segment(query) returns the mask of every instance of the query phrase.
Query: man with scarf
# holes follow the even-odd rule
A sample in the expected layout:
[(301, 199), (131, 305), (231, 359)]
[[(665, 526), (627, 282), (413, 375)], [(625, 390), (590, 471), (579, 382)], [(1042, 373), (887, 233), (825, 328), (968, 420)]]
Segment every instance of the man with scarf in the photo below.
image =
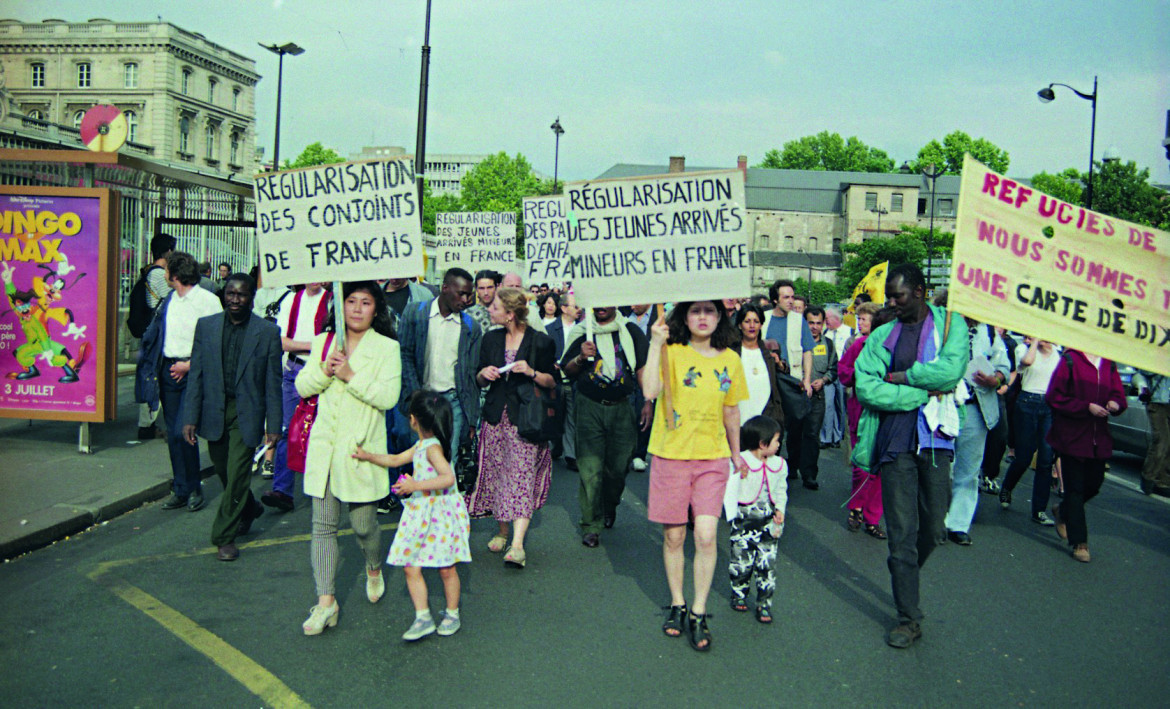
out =
[(568, 346), (561, 361), (561, 368), (569, 379), (576, 381), (576, 456), (579, 469), (582, 543), (591, 549), (598, 546), (602, 527), (612, 529), (625, 484), (625, 480), (637, 441), (637, 429), (629, 399), (632, 392), (638, 390), (650, 343), (639, 327), (619, 315), (614, 307), (592, 309), (594, 323), (576, 326), (570, 334)]
[(858, 444), (853, 448), (852, 461), (859, 469), (880, 475), (889, 546), (888, 560), (898, 624), (886, 635), (886, 643), (895, 648), (908, 648), (921, 636), (919, 598), (919, 570), (945, 533), (944, 520), (949, 504), (951, 462), (959, 423), (954, 392), (962, 380), (969, 360), (969, 338), (963, 321), (948, 325), (946, 311), (925, 302), (925, 277), (915, 264), (902, 264), (890, 270), (885, 287), (887, 305), (895, 310), (896, 320), (872, 331), (855, 363), (855, 392), (863, 409), (858, 425)]

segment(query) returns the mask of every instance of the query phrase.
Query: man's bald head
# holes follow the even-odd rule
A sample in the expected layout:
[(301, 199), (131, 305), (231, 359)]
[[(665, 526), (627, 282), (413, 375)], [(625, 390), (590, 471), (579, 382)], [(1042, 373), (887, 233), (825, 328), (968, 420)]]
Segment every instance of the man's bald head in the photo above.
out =
[(504, 287), (523, 288), (521, 276), (514, 272), (508, 272), (503, 277), (501, 284)]

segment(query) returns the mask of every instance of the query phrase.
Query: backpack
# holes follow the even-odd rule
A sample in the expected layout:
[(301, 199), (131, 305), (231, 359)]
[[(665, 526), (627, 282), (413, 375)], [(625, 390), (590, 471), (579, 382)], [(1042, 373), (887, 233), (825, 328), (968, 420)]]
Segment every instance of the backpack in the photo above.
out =
[(147, 281), (149, 274), (155, 269), (162, 268), (157, 265), (150, 265), (144, 269), (131, 291), (129, 297), (129, 311), (127, 319), (127, 326), (131, 335), (136, 338), (141, 338), (152, 321), (155, 309), (148, 306), (147, 295), (149, 287)]

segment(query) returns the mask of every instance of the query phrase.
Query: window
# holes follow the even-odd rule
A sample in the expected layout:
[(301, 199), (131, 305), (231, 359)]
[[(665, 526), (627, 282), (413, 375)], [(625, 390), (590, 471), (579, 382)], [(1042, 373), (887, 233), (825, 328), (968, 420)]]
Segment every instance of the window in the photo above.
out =
[(763, 277), (765, 282), (769, 283), (769, 284), (775, 280), (775, 272), (774, 268), (770, 267), (766, 267), (764, 270)]
[(841, 253), (842, 242), (841, 238), (835, 236), (832, 241), (832, 248), (834, 253)]
[(942, 216), (954, 216), (954, 210), (953, 199), (948, 198), (938, 199), (938, 204), (939, 214)]
[(895, 193), (891, 195), (891, 203), (889, 212), (899, 212), (903, 211), (903, 195), (900, 193)]
[(208, 102), (214, 103), (215, 99), (215, 92), (217, 83), (215, 79), (209, 79), (208, 84), (208, 93), (207, 98)]
[(31, 64), (31, 88), (45, 88), (45, 65), (42, 63)]
[(137, 142), (137, 136), (138, 120), (135, 111), (125, 111), (124, 114), (127, 126), (127, 140), (131, 142)]
[(809, 237), (808, 241), (808, 245), (807, 249), (809, 253), (815, 253), (818, 249), (818, 239), (815, 237)]
[(238, 88), (233, 89), (232, 102), (232, 111), (239, 111), (239, 100), (241, 92), (242, 91)]
[(917, 212), (920, 216), (926, 214), (927, 200), (924, 198), (918, 198), (918, 208)]
[(206, 130), (206, 145), (205, 156), (207, 160), (215, 160), (215, 147), (217, 136), (217, 132), (215, 126), (209, 125)]
[(133, 62), (124, 64), (124, 88), (130, 89), (134, 89), (138, 88), (138, 64)]
[(758, 248), (763, 249), (768, 249), (770, 240), (768, 235), (760, 235), (758, 242)]
[(91, 64), (87, 62), (77, 64), (77, 84), (78, 88), (91, 88)]
[(85, 112), (83, 111), (76, 111), (73, 117), (73, 127), (79, 130), (82, 122), (84, 118)]
[(189, 95), (191, 72), (190, 70), (184, 69), (182, 73), (181, 82), (181, 93), (185, 95)]
[(865, 198), (865, 209), (868, 211), (873, 210), (877, 208), (877, 193), (873, 192), (867, 192)]
[(790, 236), (784, 236), (784, 251), (792, 251), (794, 248), (794, 237)]
[(237, 132), (233, 132), (230, 137), (230, 158), (229, 162), (232, 164), (239, 165), (240, 134)]
[(179, 129), (179, 151), (183, 153), (189, 153), (190, 142), (190, 120), (186, 117), (180, 118)]

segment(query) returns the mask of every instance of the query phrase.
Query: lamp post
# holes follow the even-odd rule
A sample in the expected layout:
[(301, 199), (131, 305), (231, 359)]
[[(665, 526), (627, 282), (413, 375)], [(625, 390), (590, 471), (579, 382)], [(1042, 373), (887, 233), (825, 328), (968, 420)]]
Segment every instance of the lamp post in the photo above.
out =
[(302, 54), (305, 50), (294, 43), (290, 42), (281, 45), (274, 44), (268, 45), (257, 43), (262, 47), (278, 55), (278, 87), (276, 107), (275, 132), (273, 154), (273, 170), (279, 170), (280, 133), (282, 88), (283, 58), (286, 54), (294, 56)]
[(416, 136), (415, 167), (419, 217), (421, 225), (423, 218), (424, 206), (425, 139), (426, 135), (427, 107), (429, 80), (429, 62), (431, 50), (429, 43), (429, 36), (431, 13), (431, 1), (427, 0), (425, 20), (424, 41), (421, 52), (420, 84)]
[(881, 217), (886, 214), (888, 214), (888, 209), (878, 206), (872, 207), (868, 211), (876, 214), (878, 221), (877, 231), (879, 238), (881, 235)]
[(808, 263), (808, 277), (807, 298), (809, 303), (812, 304), (812, 293), (813, 271), (813, 257), (811, 252), (807, 252), (802, 248), (797, 250), (806, 256)]
[(933, 249), (933, 223), (935, 208), (935, 185), (937, 178), (942, 172), (932, 163), (922, 170), (922, 174), (929, 179), (931, 184), (929, 209), (930, 213), (930, 223), (927, 243), (928, 253), (928, 266), (926, 278), (928, 288), (932, 287)]
[(558, 116), (550, 127), (554, 133), (555, 137), (554, 168), (554, 179), (553, 194), (559, 194), (558, 179), (559, 149), (559, 137), (565, 132), (560, 123)]
[(1092, 106), (1090, 144), (1090, 158), (1088, 180), (1086, 187), (1086, 207), (1091, 210), (1092, 204), (1094, 158), (1095, 136), (1095, 119), (1098, 93), (1097, 88), (1097, 76), (1094, 76), (1093, 93), (1088, 95), (1066, 84), (1060, 83), (1052, 83), (1047, 87), (1038, 91), (1039, 100), (1043, 103), (1049, 103), (1055, 99), (1054, 86), (1064, 86), (1081, 98), (1090, 101)]

